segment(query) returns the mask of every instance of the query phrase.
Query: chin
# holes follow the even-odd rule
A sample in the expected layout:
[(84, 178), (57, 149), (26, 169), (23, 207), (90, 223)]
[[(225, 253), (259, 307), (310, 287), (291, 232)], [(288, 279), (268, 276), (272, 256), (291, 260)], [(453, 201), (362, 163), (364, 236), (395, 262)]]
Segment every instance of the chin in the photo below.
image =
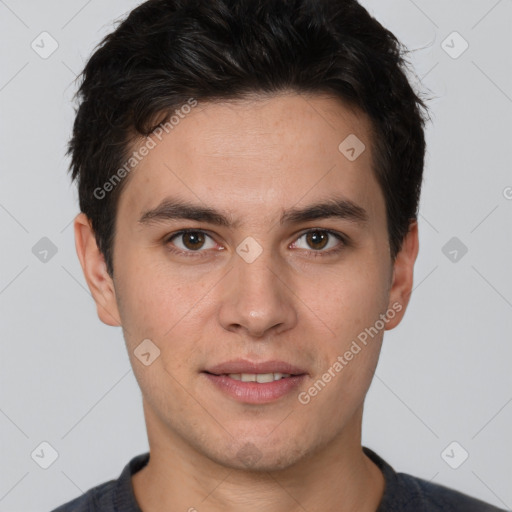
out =
[(265, 472), (282, 471), (294, 465), (307, 456), (308, 450), (304, 447), (308, 446), (296, 438), (291, 442), (292, 437), (287, 441), (282, 439), (276, 440), (241, 437), (241, 441), (237, 443), (231, 443), (224, 452), (220, 453), (216, 450), (214, 453), (206, 454), (215, 462), (223, 466), (236, 470), (245, 470), (251, 472)]

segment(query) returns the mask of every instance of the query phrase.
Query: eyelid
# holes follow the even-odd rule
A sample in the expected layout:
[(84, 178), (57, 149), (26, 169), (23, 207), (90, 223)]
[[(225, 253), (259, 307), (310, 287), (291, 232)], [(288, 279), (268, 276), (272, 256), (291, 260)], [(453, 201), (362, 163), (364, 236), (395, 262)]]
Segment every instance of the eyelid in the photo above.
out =
[(313, 254), (314, 257), (318, 256), (334, 254), (338, 252), (343, 248), (349, 245), (347, 237), (343, 234), (331, 229), (316, 227), (318, 228), (312, 227), (314, 228), (309, 228), (299, 234), (295, 239), (293, 243), (295, 244), (297, 240), (308, 234), (312, 232), (323, 232), (337, 239), (339, 243), (333, 248), (327, 250), (301, 249)]
[[(173, 239), (188, 233), (200, 233), (208, 237), (213, 241), (217, 243), (212, 235), (206, 230), (194, 228), (186, 228), (173, 233), (172, 233), (164, 238), (164, 244), (166, 245), (170, 244)], [(174, 248), (169, 250), (176, 254), (188, 256), (190, 255), (193, 256), (200, 257), (204, 254), (215, 249), (209, 249), (205, 250), (199, 249), (195, 251), (189, 250), (183, 250), (178, 248)], [(224, 250), (223, 246), (222, 248), (216, 250)]]

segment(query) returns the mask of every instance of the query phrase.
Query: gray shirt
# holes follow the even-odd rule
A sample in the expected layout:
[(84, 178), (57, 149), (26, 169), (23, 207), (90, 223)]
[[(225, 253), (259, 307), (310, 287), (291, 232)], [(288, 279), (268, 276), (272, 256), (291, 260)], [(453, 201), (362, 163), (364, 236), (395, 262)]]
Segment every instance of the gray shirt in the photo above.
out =
[[(385, 479), (385, 491), (377, 512), (504, 512), (504, 511), (449, 488), (436, 484), (402, 473), (398, 473), (372, 450), (363, 447), (364, 452), (381, 470)], [(146, 465), (149, 459), (149, 453), (144, 453), (133, 458), (125, 467), (117, 480), (110, 480), (91, 489), (79, 497), (59, 507), (51, 512), (143, 512), (136, 501), (131, 480), (131, 476)]]

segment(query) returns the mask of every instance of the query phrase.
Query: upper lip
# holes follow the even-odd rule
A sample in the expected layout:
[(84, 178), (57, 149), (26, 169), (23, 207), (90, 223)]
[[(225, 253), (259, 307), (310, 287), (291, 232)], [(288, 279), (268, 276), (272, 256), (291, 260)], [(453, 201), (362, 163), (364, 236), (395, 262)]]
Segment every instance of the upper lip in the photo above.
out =
[(239, 374), (243, 373), (252, 374), (279, 373), (298, 375), (306, 374), (307, 372), (303, 369), (297, 366), (278, 360), (273, 360), (262, 362), (255, 362), (242, 359), (238, 359), (221, 363), (207, 368), (204, 371), (208, 373), (217, 375), (230, 374)]

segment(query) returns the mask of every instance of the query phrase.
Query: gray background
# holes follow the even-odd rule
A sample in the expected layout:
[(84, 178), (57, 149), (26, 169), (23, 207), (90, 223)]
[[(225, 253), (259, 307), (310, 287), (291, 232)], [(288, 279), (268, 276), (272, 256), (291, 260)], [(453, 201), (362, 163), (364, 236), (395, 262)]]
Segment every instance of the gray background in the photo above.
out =
[[(512, 102), (511, 44), (512, 8), (511, 0), (367, 0), (362, 3), (412, 50), (411, 59), (418, 76), (411, 78), (432, 90), (433, 125), (428, 127), (428, 152), (420, 221), (420, 254), (416, 267), (415, 288), (405, 321), (394, 331), (387, 333), (379, 366), (367, 400), (362, 440), (399, 470), (454, 487), (502, 507), (512, 508), (512, 346), (510, 333), (512, 329), (512, 176), (510, 165)], [(95, 45), (112, 29), (112, 22), (140, 2), (121, 0), (16, 1), (0, 0), (1, 59), (0, 63), (1, 151), (0, 221), (2, 244), (0, 267), (1, 349), (0, 358), (0, 512), (46, 511), (97, 484), (116, 477), (131, 457), (148, 449), (139, 390), (130, 367), (120, 329), (100, 324), (76, 258), (71, 221), (78, 210), (76, 192), (66, 173), (68, 162), (64, 154), (73, 118), (74, 79)], [(50, 51), (52, 42), (42, 32), (47, 31), (59, 46), (46, 60), (31, 48), (33, 40), (39, 52)], [(45, 440), (59, 455), (46, 470), (39, 466), (52, 462), (50, 448), (39, 445)], [(470, 47), (459, 56), (465, 42), (452, 32), (457, 31)], [(53, 253), (43, 237), (50, 239), (57, 252)], [(465, 449), (469, 458), (456, 469), (463, 459)]]

